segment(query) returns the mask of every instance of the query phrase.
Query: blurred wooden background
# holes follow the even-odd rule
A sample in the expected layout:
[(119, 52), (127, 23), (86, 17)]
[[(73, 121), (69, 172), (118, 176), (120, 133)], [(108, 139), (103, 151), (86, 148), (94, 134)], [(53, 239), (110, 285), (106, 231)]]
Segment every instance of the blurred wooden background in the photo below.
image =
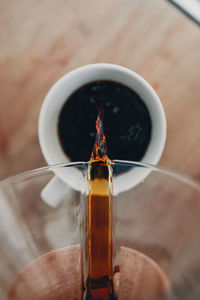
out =
[(154, 87), (163, 103), (166, 113), (168, 125), (168, 133), (166, 147), (160, 164), (186, 173), (200, 180), (200, 167), (199, 163), (200, 151), (200, 28), (165, 0), (103, 0), (99, 1), (51, 0), (24, 0), (18, 1), (0, 0), (0, 167), (0, 179), (5, 177), (26, 170), (45, 165), (39, 146), (37, 134), (38, 117), (43, 98), (53, 83), (61, 76), (72, 69), (85, 64), (97, 62), (109, 62), (123, 65), (134, 70), (144, 77)]

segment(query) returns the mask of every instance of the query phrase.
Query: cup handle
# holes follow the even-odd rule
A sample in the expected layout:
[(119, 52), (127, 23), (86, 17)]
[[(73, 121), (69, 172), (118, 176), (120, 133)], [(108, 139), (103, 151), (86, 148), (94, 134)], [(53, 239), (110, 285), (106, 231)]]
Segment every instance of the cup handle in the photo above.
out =
[(41, 195), (42, 200), (48, 205), (55, 208), (58, 207), (65, 199), (65, 201), (70, 199), (72, 195), (72, 190), (67, 184), (62, 181), (56, 176), (54, 176), (46, 185), (41, 192), (40, 197)]

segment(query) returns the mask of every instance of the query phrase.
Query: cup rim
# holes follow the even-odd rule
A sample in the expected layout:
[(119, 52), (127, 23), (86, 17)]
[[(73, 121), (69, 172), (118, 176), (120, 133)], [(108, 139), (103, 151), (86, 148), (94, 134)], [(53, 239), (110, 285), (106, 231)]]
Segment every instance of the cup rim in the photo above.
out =
[[(45, 136), (45, 132), (44, 126), (47, 114), (47, 110), (52, 100), (56, 98), (55, 95), (59, 93), (63, 89), (67, 82), (72, 81), (76, 76), (81, 74), (85, 75), (87, 71), (91, 76), (91, 72), (95, 71), (96, 72), (100, 71), (109, 72), (116, 72), (121, 73), (121, 76), (128, 78), (137, 86), (142, 90), (145, 90), (148, 95), (148, 99), (149, 107), (147, 107), (148, 111), (150, 106), (152, 106), (157, 109), (157, 113), (156, 118), (159, 119), (159, 130), (160, 134), (156, 136), (154, 133), (154, 142), (152, 142), (152, 137), (141, 162), (145, 162), (155, 164), (157, 164), (159, 161), (163, 152), (166, 140), (166, 133), (167, 129), (166, 120), (164, 109), (160, 100), (158, 96), (154, 90), (151, 86), (145, 79), (135, 72), (123, 66), (113, 64), (105, 63), (96, 63), (79, 67), (69, 72), (56, 81), (50, 89), (45, 98), (40, 111), (38, 126), (38, 133), (41, 150), (46, 161), (48, 165), (55, 164), (61, 162), (66, 158), (66, 163), (68, 159), (66, 155), (61, 149), (58, 159), (52, 156), (52, 150), (48, 150), (53, 147), (48, 147), (49, 139)], [(140, 174), (136, 180), (137, 184), (148, 175)], [(58, 172), (57, 175), (61, 180), (65, 181), (64, 175)], [(74, 91), (79, 88), (81, 84), (73, 89)], [(152, 121), (152, 126), (154, 121), (151, 114), (149, 110)], [(126, 85), (131, 88), (131, 83)], [(140, 96), (146, 105), (144, 100), (140, 94)], [(58, 145), (58, 141), (56, 141), (56, 145)], [(91, 79), (86, 82), (91, 82)], [(58, 108), (61, 109), (62, 105)], [(154, 132), (156, 127), (154, 126)], [(133, 91), (135, 89), (132, 87)], [(151, 149), (154, 148), (154, 151)], [(84, 85), (83, 81), (82, 85)], [(124, 179), (124, 183), (126, 182)], [(66, 98), (67, 101), (67, 95)]]
[[(43, 121), (45, 113), (46, 108), (51, 100), (49, 99), (53, 99), (53, 95), (61, 88), (62, 88), (63, 84), (69, 80), (74, 76), (80, 72), (84, 72), (88, 70), (98, 69), (101, 70), (107, 68), (107, 69), (121, 72), (125, 73), (129, 75), (137, 81), (147, 89), (148, 89), (157, 105), (161, 116), (162, 116), (162, 135), (160, 139), (160, 144), (153, 161), (150, 163), (156, 164), (159, 162), (165, 146), (167, 133), (167, 127), (165, 114), (163, 106), (157, 94), (150, 84), (141, 76), (135, 72), (123, 66), (107, 63), (93, 63), (95, 64), (90, 64), (78, 67), (65, 74), (54, 83), (46, 95), (42, 104), (39, 116), (38, 125), (38, 134), (41, 150), (45, 159), (48, 164), (53, 164), (58, 162), (52, 161), (52, 160), (49, 154), (48, 147), (44, 141), (43, 128)], [(146, 162), (144, 156), (141, 161)]]

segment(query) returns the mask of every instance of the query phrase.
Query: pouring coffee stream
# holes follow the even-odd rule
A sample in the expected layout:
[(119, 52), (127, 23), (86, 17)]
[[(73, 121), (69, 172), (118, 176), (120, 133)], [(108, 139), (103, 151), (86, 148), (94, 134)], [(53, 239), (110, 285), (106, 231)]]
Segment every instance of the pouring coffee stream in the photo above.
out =
[[(106, 137), (104, 133), (103, 127), (104, 109), (99, 109), (96, 122), (96, 135), (95, 142), (88, 167), (88, 186), (89, 192), (87, 205), (86, 222), (85, 250), (86, 256), (86, 287), (84, 300), (114, 300), (116, 295), (118, 299), (145, 299), (149, 298), (169, 300), (169, 282), (167, 278), (160, 268), (150, 259), (141, 253), (130, 249), (121, 247), (120, 252), (120, 273), (114, 273), (113, 262), (113, 195), (112, 166), (113, 162), (109, 158), (107, 152)], [(149, 275), (151, 278), (151, 283), (149, 286)]]
[(112, 173), (111, 162), (108, 157), (107, 153), (106, 138), (103, 129), (103, 109), (99, 110), (96, 122), (96, 138), (93, 150), (91, 156), (88, 169), (88, 178), (89, 194), (88, 199), (87, 228), (86, 244), (87, 284), (86, 299), (93, 299), (106, 300), (113, 299), (113, 267), (112, 258), (113, 254), (112, 235)]

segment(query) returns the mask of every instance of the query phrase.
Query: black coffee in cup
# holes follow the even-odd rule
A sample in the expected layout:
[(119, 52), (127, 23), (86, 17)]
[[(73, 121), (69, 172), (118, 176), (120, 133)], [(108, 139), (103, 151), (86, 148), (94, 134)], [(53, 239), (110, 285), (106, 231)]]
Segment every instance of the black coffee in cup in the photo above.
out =
[(58, 125), (58, 131), (61, 145), (64, 151), (71, 161), (89, 161), (94, 146), (96, 131), (96, 121), (99, 108), (104, 110), (104, 131), (106, 138), (108, 157), (112, 159), (140, 161), (144, 155), (151, 139), (151, 132), (152, 128), (151, 119), (147, 107), (138, 94), (131, 89), (120, 83), (105, 80), (107, 81), (96, 81), (85, 85), (76, 90), (67, 100), (61, 110)]

